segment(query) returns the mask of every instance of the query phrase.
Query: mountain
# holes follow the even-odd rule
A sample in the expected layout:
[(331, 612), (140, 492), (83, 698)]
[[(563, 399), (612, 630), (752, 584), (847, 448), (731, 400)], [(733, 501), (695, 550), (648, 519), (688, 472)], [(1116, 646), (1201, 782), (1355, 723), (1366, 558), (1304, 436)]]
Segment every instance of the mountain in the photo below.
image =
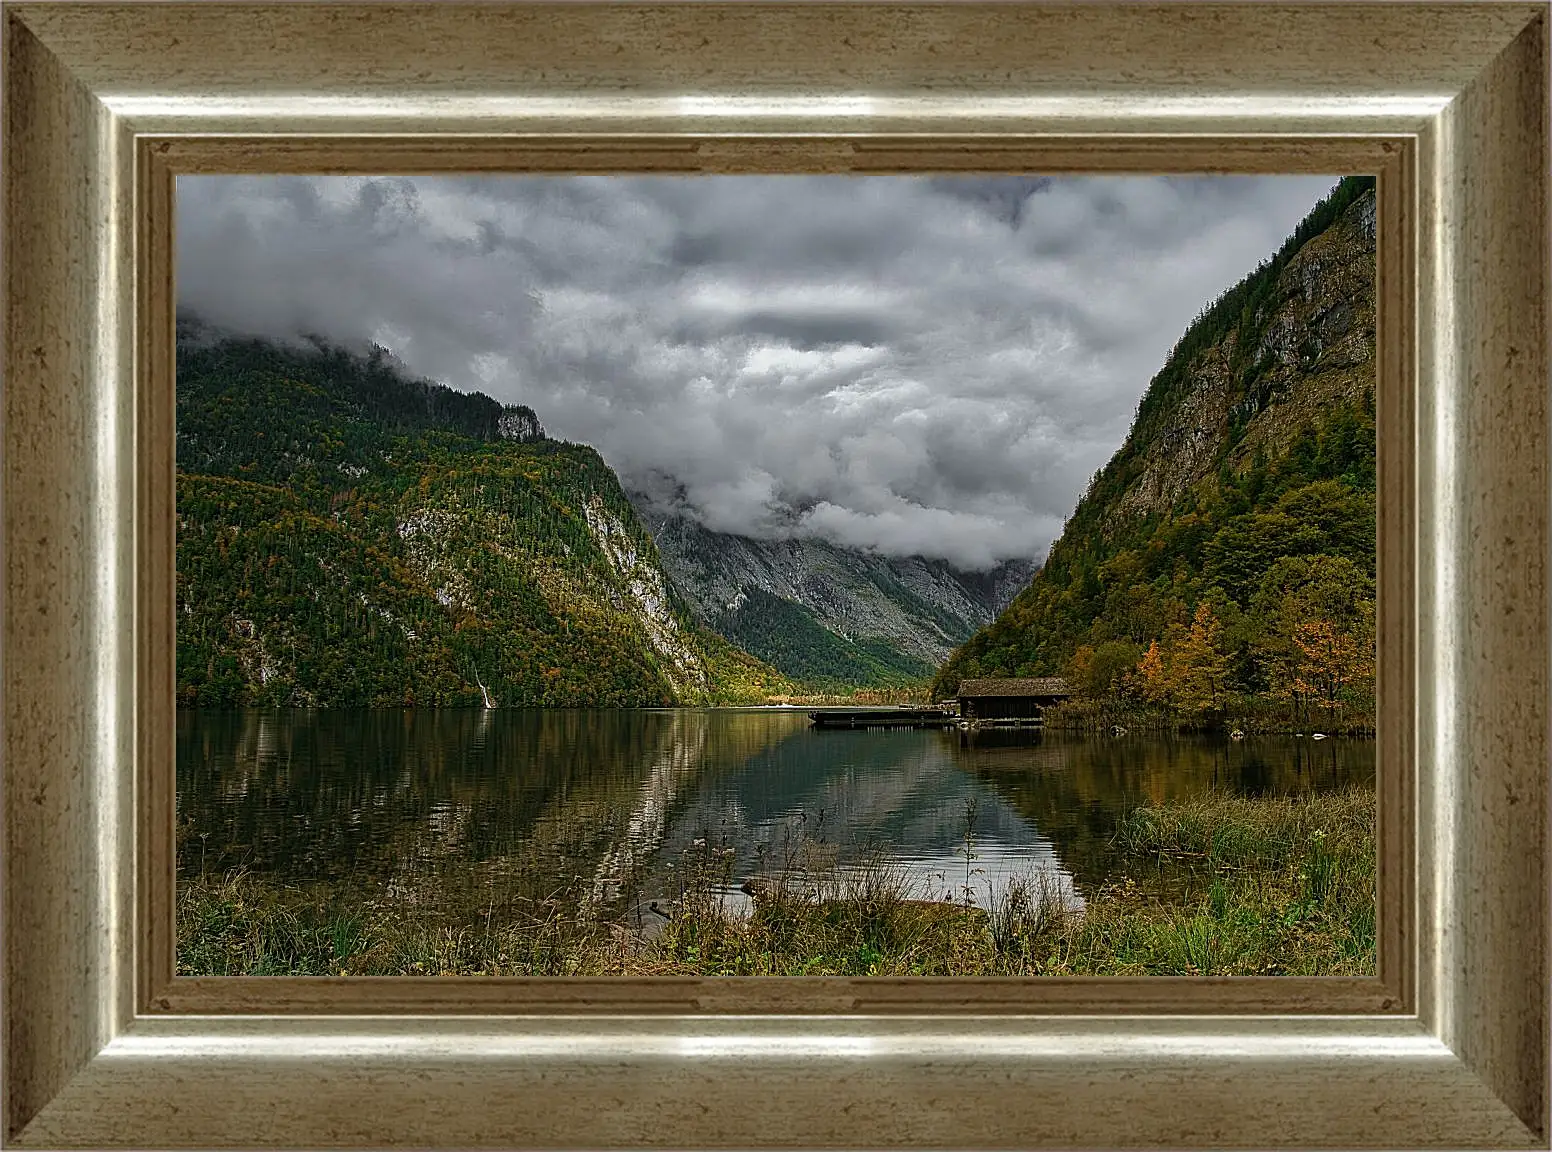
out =
[(180, 704), (349, 705), (478, 704), (488, 696), (503, 706), (650, 705), (760, 699), (795, 688), (787, 679), (697, 624), (663, 572), (655, 546), (607, 465), (591, 448), (547, 439), (533, 411), (411, 378), (380, 348), (353, 352), (318, 341), (285, 344), (224, 334), (185, 316), (179, 321), (177, 361), (177, 672)]
[(992, 619), (1034, 573), (1033, 561), (1009, 561), (985, 573), (960, 572), (944, 561), (915, 557), (888, 557), (812, 539), (760, 539), (711, 531), (678, 510), (663, 510), (641, 495), (631, 498), (655, 540), (666, 571), (683, 594), (696, 620), (789, 676), (809, 683), (888, 686), (924, 682), (955, 646)]
[(1068, 674), (1091, 703), (1142, 704), (1197, 718), (1318, 707), (1359, 722), (1372, 714), (1375, 535), (1374, 341), (1375, 337), (1375, 206), (1372, 177), (1343, 180), (1270, 259), (1208, 307), (1188, 329), (1148, 388), (1126, 441), (1090, 484), (1037, 576), (994, 621), (955, 651), (936, 676), (934, 694), (950, 694), (966, 676)]

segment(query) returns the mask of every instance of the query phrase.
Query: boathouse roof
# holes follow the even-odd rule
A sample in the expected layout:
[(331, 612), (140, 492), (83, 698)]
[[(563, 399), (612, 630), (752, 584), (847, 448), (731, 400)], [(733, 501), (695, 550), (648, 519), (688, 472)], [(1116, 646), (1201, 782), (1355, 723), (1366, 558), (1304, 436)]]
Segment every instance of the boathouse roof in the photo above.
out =
[(1071, 692), (1066, 679), (1059, 677), (1041, 677), (1037, 678), (979, 678), (962, 680), (957, 693), (958, 697), (1036, 697), (1069, 696)]

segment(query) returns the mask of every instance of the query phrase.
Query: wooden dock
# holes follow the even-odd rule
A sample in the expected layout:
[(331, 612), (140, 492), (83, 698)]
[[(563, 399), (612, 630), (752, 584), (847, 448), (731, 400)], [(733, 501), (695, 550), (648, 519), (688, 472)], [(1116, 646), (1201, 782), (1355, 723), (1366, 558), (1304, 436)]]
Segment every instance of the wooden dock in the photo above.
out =
[(812, 727), (826, 729), (850, 729), (891, 728), (924, 729), (953, 727), (958, 718), (946, 709), (928, 708), (924, 709), (902, 708), (870, 708), (866, 709), (829, 709), (809, 712)]

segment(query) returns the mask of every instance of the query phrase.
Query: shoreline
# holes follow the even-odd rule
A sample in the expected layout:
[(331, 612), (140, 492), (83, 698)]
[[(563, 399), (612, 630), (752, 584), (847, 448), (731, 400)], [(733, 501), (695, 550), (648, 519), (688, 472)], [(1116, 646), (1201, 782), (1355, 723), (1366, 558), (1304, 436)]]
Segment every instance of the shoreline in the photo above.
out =
[[(678, 713), (802, 715), (817, 709), (881, 710), (908, 709), (922, 705), (864, 702), (840, 696), (825, 699), (747, 704), (646, 705), (642, 706), (538, 706), (483, 708), (479, 705), (374, 705), (329, 706), (309, 705), (176, 705), (175, 714), (201, 714), (266, 713), (270, 714), (453, 713), (528, 715), (536, 714), (611, 713), (671, 714)], [(1372, 724), (1337, 726), (1248, 726), (1237, 737), (1231, 725), (1208, 727), (1185, 724), (1168, 725), (1135, 720), (1117, 733), (1113, 724), (1064, 723), (1059, 719), (1037, 728), (1019, 730), (1028, 738), (1039, 739), (1042, 733), (1110, 740), (1199, 738), (1237, 743), (1269, 737), (1311, 740), (1318, 743), (1330, 739), (1346, 741), (1377, 739), (1377, 731)]]

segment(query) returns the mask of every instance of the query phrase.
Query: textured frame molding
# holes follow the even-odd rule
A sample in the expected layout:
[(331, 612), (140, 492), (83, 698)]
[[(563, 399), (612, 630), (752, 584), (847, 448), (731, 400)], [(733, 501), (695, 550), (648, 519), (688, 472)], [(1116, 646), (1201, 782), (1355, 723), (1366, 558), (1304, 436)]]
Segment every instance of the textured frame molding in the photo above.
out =
[[(3, 6), (4, 506), (4, 991), (3, 1138), (22, 1146), (1289, 1146), (1548, 1146), (1548, 602), (1548, 10), (1541, 4), (436, 4), (32, 4)], [(1380, 175), (1381, 969), (1376, 980), (815, 981), (173, 980), (171, 959), (171, 195), (177, 171), (501, 171), (683, 171), (1129, 170), (1374, 171)]]

